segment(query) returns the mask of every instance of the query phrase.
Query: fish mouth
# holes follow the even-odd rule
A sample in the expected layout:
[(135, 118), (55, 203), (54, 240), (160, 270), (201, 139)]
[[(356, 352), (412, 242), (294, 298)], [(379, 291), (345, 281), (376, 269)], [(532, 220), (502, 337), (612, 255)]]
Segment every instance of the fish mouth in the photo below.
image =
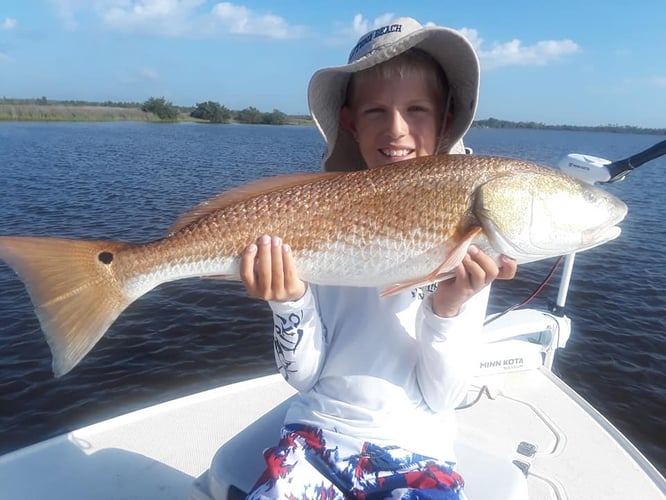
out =
[(611, 210), (614, 216), (605, 225), (586, 231), (582, 234), (582, 243), (588, 245), (584, 249), (592, 248), (617, 238), (621, 233), (621, 228), (616, 225), (623, 221), (628, 212), (628, 208), (626, 204), (619, 200), (615, 200), (615, 203)]
[(583, 235), (583, 243), (585, 246), (578, 251), (590, 249), (617, 238), (621, 233), (621, 227), (613, 225), (585, 232)]

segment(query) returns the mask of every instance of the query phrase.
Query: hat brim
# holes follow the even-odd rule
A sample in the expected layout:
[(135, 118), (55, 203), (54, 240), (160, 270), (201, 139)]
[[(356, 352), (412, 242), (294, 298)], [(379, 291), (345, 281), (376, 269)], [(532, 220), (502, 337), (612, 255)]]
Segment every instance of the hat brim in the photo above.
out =
[(340, 128), (340, 110), (344, 104), (348, 82), (351, 74), (384, 62), (412, 48), (417, 48), (431, 55), (444, 71), (448, 80), (454, 112), (452, 117), (447, 123), (450, 128), (448, 134), (449, 144), (458, 144), (471, 125), (476, 111), (479, 83), (479, 65), (478, 58), (471, 44), (461, 33), (445, 27), (427, 26), (406, 35), (396, 42), (371, 52), (349, 64), (321, 69), (312, 76), (308, 88), (308, 103), (312, 117), (327, 143), (328, 148), (323, 160), (324, 170), (354, 170), (364, 163), (351, 136)]

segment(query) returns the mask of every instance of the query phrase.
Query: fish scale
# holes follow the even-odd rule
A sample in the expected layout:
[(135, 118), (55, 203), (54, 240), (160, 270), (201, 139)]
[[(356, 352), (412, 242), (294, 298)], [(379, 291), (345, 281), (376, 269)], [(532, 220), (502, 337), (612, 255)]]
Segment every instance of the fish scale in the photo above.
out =
[(0, 258), (7, 262), (25, 283), (53, 355), (54, 373), (58, 376), (68, 372), (81, 360), (128, 305), (161, 283), (194, 276), (220, 276), (238, 280), (240, 256), (245, 248), (263, 234), (278, 236), (290, 244), (299, 276), (306, 281), (328, 285), (377, 287), (389, 294), (448, 278), (474, 243), (496, 260), (502, 253), (521, 263), (588, 249), (618, 236), (617, 225), (628, 211), (624, 203), (601, 189), (589, 186), (558, 172), (524, 161), (489, 156), (447, 155), (418, 158), (368, 170), (300, 174), (259, 180), (226, 192), (199, 205), (180, 217), (165, 238), (145, 244), (10, 236), (0, 236)]

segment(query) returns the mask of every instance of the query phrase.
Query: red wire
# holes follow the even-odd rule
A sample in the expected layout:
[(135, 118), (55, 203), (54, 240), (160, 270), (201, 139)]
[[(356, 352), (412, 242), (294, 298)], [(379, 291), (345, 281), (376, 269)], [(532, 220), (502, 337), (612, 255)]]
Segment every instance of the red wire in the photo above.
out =
[(523, 302), (514, 305), (506, 309), (502, 312), (498, 314), (490, 319), (484, 322), (484, 326), (514, 310), (524, 306), (530, 303), (545, 287), (551, 280), (562, 261), (565, 256), (560, 256), (557, 260), (553, 266), (551, 270), (546, 277), (536, 289)]

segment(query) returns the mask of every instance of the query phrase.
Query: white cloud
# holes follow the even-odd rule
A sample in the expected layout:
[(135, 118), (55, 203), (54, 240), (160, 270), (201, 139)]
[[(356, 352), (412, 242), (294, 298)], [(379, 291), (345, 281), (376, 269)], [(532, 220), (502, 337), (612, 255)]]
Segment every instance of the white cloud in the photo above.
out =
[(137, 0), (110, 5), (105, 5), (100, 8), (99, 13), (105, 25), (113, 30), (146, 33), (170, 36), (186, 35), (190, 29), (193, 16), (196, 12), (197, 7), (201, 4), (203, 0)]
[(653, 86), (659, 88), (665, 88), (666, 90), (666, 76), (652, 76), (647, 79), (647, 81), (648, 85)]
[[(532, 45), (524, 45), (520, 40), (516, 39), (506, 42), (494, 42), (488, 48), (476, 29), (463, 28), (459, 30), (472, 44), (476, 50), (484, 70), (508, 66), (545, 65), (566, 56), (580, 51), (580, 47), (571, 40), (548, 40), (540, 41)], [(386, 13), (371, 20), (367, 19), (361, 14), (356, 14), (350, 25), (340, 27), (337, 31), (337, 35), (328, 41), (333, 44), (349, 44), (372, 29), (388, 24), (396, 17), (393, 13)], [(427, 22), (424, 26), (436, 26), (431, 22)]]
[(304, 27), (290, 25), (283, 17), (270, 13), (258, 13), (244, 6), (227, 2), (216, 3), (209, 8), (210, 2), (205, 0), (50, 0), (68, 28), (75, 28), (82, 17), (86, 15), (99, 19), (110, 30), (171, 37), (213, 37), (228, 34), (260, 36), (270, 38), (295, 38), (304, 35)]
[[(7, 17), (0, 24), (0, 30), (12, 30), (16, 26), (17, 22), (15, 19)], [(13, 61), (13, 58), (6, 53), (0, 50), (0, 63), (8, 63)]]
[(479, 51), (483, 43), (483, 39), (479, 35), (477, 30), (464, 27), (458, 30), (462, 35), (466, 37), (476, 50)]
[(361, 36), (371, 30), (387, 24), (396, 17), (393, 13), (386, 13), (371, 20), (365, 19), (362, 14), (356, 14), (350, 23), (346, 23), (334, 22), (334, 29), (329, 33), (325, 39), (325, 43), (334, 46), (347, 46), (351, 47)]
[(484, 48), (484, 41), (475, 29), (463, 28), (459, 31), (474, 45), (481, 62), (482, 69), (486, 70), (509, 66), (532, 66), (537, 65), (541, 66), (560, 59), (565, 56), (579, 52), (580, 48), (576, 43), (569, 39), (540, 41), (532, 45), (524, 45), (518, 38), (507, 42), (493, 42), (489, 49)]
[(377, 17), (371, 22), (365, 19), (362, 14), (356, 14), (352, 22), (351, 31), (357, 38), (371, 30), (385, 25), (395, 18), (394, 13), (386, 13)]
[(6, 17), (2, 23), (0, 25), (0, 29), (9, 30), (13, 29), (16, 25), (17, 24), (17, 20), (13, 18), (7, 17)]
[(142, 68), (138, 71), (140, 76), (147, 80), (156, 81), (160, 79), (160, 77), (159, 73), (155, 70), (151, 68)]
[(213, 15), (226, 32), (233, 34), (248, 35), (255, 35), (281, 39), (290, 38), (299, 38), (304, 32), (304, 28), (296, 26), (291, 26), (281, 17), (269, 13), (265, 14), (258, 14), (254, 12), (246, 7), (226, 2), (222, 2), (215, 5), (212, 10)]
[(62, 21), (65, 27), (72, 30), (78, 28), (78, 22), (76, 18), (77, 13), (86, 9), (87, 5), (86, 0), (49, 0), (49, 2), (54, 8), (58, 16)]

